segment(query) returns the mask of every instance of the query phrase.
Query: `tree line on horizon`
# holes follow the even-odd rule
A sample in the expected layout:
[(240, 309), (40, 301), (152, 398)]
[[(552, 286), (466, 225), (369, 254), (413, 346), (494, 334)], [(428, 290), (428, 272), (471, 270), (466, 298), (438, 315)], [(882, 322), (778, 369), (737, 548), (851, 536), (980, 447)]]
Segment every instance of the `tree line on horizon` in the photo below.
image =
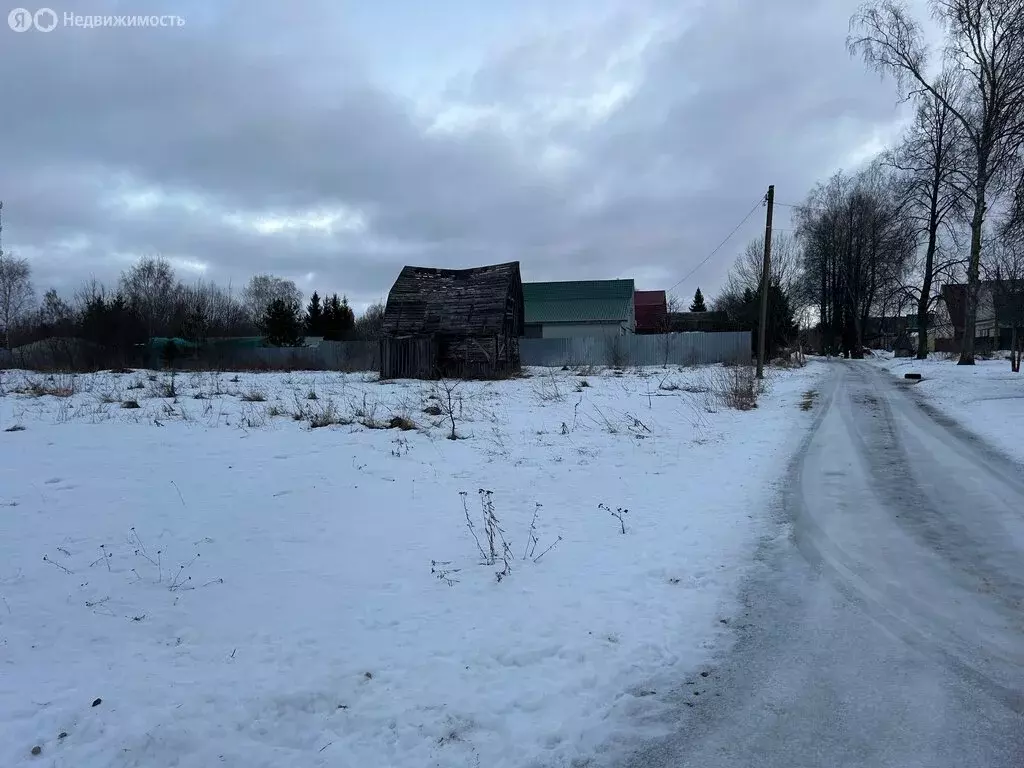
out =
[(266, 273), (253, 276), (239, 294), (208, 281), (189, 283), (179, 280), (167, 259), (145, 256), (123, 272), (114, 288), (90, 278), (67, 300), (51, 287), (37, 303), (28, 260), (0, 253), (0, 325), (3, 346), (8, 349), (52, 338), (80, 339), (124, 354), (154, 338), (177, 338), (199, 347), (216, 338), (262, 336), (272, 346), (301, 346), (308, 335), (329, 340), (373, 340), (379, 336), (384, 306), (375, 303), (357, 318), (345, 295), (313, 293), (303, 305), (303, 296), (294, 281)]

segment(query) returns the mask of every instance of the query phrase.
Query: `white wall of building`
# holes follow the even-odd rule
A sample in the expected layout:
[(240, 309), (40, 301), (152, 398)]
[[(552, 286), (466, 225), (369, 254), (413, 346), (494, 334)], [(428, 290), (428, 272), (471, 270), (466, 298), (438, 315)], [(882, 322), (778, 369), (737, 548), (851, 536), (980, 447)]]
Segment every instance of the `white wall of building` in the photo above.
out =
[(544, 324), (542, 328), (542, 338), (562, 338), (585, 337), (615, 336), (630, 332), (631, 330), (624, 331), (619, 323), (611, 324), (581, 323), (559, 323), (557, 324)]

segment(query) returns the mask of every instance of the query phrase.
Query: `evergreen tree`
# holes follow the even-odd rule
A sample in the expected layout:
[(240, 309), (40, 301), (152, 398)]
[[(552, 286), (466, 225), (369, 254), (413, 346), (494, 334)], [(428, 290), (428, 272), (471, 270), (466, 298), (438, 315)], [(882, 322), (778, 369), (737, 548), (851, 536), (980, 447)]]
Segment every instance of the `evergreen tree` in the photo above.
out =
[(699, 286), (695, 292), (693, 300), (689, 308), (689, 312), (706, 312), (707, 308), (704, 297)]
[(334, 294), (324, 302), (324, 340), (339, 341), (350, 338), (355, 324), (354, 313), (350, 307), (346, 297), (339, 297), (338, 294)]
[[(772, 284), (769, 289), (766, 337), (766, 359), (772, 359), (780, 348), (788, 345), (795, 337), (797, 329), (788, 297), (777, 284)], [(760, 322), (760, 296), (749, 289), (745, 289), (743, 297), (743, 302), (737, 313), (736, 320), (752, 331), (752, 352), (756, 354)]]
[(300, 306), (298, 302), (277, 298), (270, 303), (262, 320), (261, 327), (266, 337), (267, 343), (273, 346), (284, 346), (295, 347), (304, 345), (303, 325)]
[(122, 295), (119, 293), (108, 299), (101, 296), (95, 296), (89, 300), (83, 313), (80, 325), (82, 337), (109, 351), (122, 363), (133, 357), (137, 346), (145, 343), (149, 337), (143, 320), (139, 313), (127, 303)]
[(312, 336), (319, 337), (324, 335), (324, 309), (319, 294), (315, 291), (311, 297), (306, 309), (306, 328), (308, 335)]

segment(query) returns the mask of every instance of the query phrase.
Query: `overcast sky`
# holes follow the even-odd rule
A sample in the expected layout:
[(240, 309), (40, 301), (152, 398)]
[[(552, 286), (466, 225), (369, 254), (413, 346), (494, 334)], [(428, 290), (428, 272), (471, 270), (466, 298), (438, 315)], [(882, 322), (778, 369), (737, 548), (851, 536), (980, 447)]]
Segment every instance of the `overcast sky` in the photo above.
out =
[[(897, 133), (903, 116), (894, 88), (848, 55), (844, 43), (853, 2), (842, 0), (550, 0), (208, 0), (185, 2), (51, 1), (57, 14), (180, 14), (184, 27), (0, 31), (0, 198), (4, 203), (3, 247), (31, 260), (38, 292), (52, 286), (67, 294), (91, 274), (108, 283), (140, 255), (163, 255), (186, 281), (199, 277), (240, 286), (256, 271), (292, 277), (304, 292), (344, 291), (358, 307), (384, 296), (403, 264), (461, 267), (519, 259), (524, 280), (634, 278), (639, 289), (669, 288), (705, 257), (775, 183), (779, 202), (799, 202), (814, 182), (866, 158)], [(737, 251), (763, 230), (763, 210), (758, 208), (728, 246), (675, 290), (688, 298), (698, 285), (713, 297)], [(789, 228), (789, 207), (777, 209), (776, 226)]]

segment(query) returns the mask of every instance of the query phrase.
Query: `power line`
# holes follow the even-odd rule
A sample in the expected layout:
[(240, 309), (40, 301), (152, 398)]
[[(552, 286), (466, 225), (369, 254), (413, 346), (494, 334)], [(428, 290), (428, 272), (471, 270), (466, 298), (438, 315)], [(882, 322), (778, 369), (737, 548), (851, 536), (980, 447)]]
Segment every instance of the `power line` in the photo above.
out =
[(797, 209), (801, 209), (815, 211), (823, 211), (828, 209), (824, 206), (821, 206), (805, 204), (791, 204), (777, 201), (773, 204), (777, 206), (782, 206)]
[(669, 293), (691, 276), (712, 258), (736, 233), (746, 222), (755, 211), (764, 203), (766, 198), (762, 195), (757, 201), (751, 209), (718, 246), (717, 246), (699, 263), (678, 281), (669, 288), (665, 293)]

